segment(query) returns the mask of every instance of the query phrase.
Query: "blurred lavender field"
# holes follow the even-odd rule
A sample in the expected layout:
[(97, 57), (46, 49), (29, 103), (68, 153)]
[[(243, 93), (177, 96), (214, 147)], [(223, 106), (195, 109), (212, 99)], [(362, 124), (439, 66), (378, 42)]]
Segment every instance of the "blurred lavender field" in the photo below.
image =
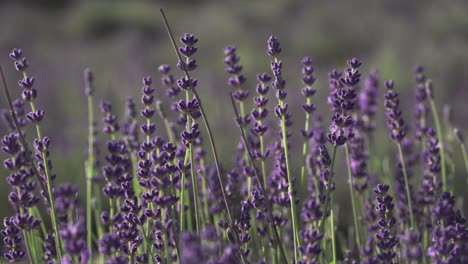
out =
[[(416, 64), (424, 64), (427, 74), (433, 79), (438, 106), (450, 104), (452, 111), (452, 122), (466, 132), (466, 101), (468, 81), (464, 74), (468, 65), (468, 1), (375, 1), (369, 0), (347, 1), (324, 0), (318, 1), (283, 1), (279, 0), (249, 1), (90, 1), (0, 1), (0, 62), (5, 69), (10, 87), (17, 88), (14, 82), (18, 78), (7, 57), (12, 47), (19, 47), (26, 51), (31, 62), (31, 74), (36, 76), (37, 88), (42, 95), (37, 102), (47, 111), (47, 118), (43, 123), (44, 133), (53, 139), (52, 157), (59, 182), (69, 181), (84, 185), (84, 167), (87, 123), (86, 98), (83, 91), (82, 72), (85, 67), (92, 67), (96, 77), (96, 98), (111, 100), (122, 117), (127, 96), (139, 97), (141, 77), (149, 74), (158, 80), (157, 67), (165, 62), (174, 66), (175, 58), (158, 12), (160, 7), (164, 7), (178, 36), (188, 31), (200, 38), (198, 60), (200, 66), (195, 73), (200, 81), (198, 89), (204, 101), (223, 160), (229, 161), (239, 136), (233, 120), (233, 110), (225, 107), (229, 102), (222, 48), (228, 44), (236, 44), (248, 79), (246, 87), (255, 88), (255, 74), (268, 70), (269, 60), (264, 51), (267, 37), (272, 34), (279, 36), (286, 56), (282, 59), (287, 66), (283, 75), (289, 84), (289, 102), (300, 101), (300, 58), (305, 55), (313, 57), (317, 72), (317, 94), (315, 101), (319, 109), (328, 109), (326, 98), (328, 93), (327, 72), (334, 68), (342, 68), (342, 62), (353, 55), (364, 62), (362, 71), (366, 76), (372, 68), (378, 68), (381, 76), (394, 79), (400, 89), (404, 103), (410, 103), (413, 95), (413, 78), (412, 67)], [(380, 109), (377, 115), (380, 121), (374, 151), (383, 155), (392, 147), (384, 126), (384, 112)], [(8, 185), (0, 183), (1, 219), (13, 211), (7, 204)], [(465, 194), (465, 175), (462, 170), (461, 157), (455, 155), (454, 159), (460, 171), (455, 174), (459, 181), (457, 197)], [(346, 193), (337, 191), (336, 203), (347, 199)], [(338, 164), (338, 179), (345, 173), (344, 164)], [(303, 116), (299, 107), (292, 107), (293, 116)], [(300, 152), (300, 141), (292, 145), (294, 154)], [(3, 93), (0, 97), (0, 108), (7, 108)], [(345, 180), (338, 182), (338, 189), (344, 188)], [(0, 134), (4, 134), (5, 125), (0, 123)], [(412, 110), (404, 113), (410, 121)], [(155, 92), (163, 97), (164, 88)], [(7, 175), (1, 167), (0, 175)], [(20, 89), (14, 89), (17, 97)], [(392, 151), (388, 159), (394, 159)]]

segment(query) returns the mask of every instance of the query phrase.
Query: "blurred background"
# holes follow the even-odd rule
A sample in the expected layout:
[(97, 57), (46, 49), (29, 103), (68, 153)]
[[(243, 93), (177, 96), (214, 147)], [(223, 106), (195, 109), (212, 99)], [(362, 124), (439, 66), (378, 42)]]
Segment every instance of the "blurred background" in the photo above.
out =
[[(395, 0), (391, 1), (357, 0), (352, 1), (320, 0), (309, 1), (303, 0), (292, 1), (272, 0), (249, 1), (229, 0), (154, 1), (34, 0), (0, 1), (0, 62), (7, 73), (7, 80), (16, 98), (20, 91), (16, 83), (20, 77), (7, 55), (13, 47), (22, 48), (30, 63), (29, 73), (35, 77), (39, 92), (38, 105), (47, 112), (43, 122), (44, 134), (52, 138), (52, 159), (59, 182), (70, 181), (81, 184), (84, 190), (84, 168), (87, 128), (86, 98), (83, 91), (82, 72), (85, 67), (91, 67), (95, 74), (96, 92), (96, 109), (101, 98), (112, 101), (119, 116), (123, 117), (126, 97), (132, 96), (139, 100), (142, 76), (152, 75), (158, 89), (156, 93), (165, 99), (164, 90), (159, 83), (158, 65), (167, 63), (175, 67), (176, 60), (158, 10), (164, 7), (177, 37), (188, 31), (199, 38), (197, 58), (199, 67), (192, 76), (199, 79), (199, 89), (223, 159), (229, 166), (239, 135), (233, 121), (233, 112), (229, 106), (227, 76), (224, 72), (222, 48), (230, 43), (236, 45), (248, 80), (246, 87), (253, 91), (256, 83), (255, 74), (269, 71), (269, 58), (266, 53), (266, 40), (270, 34), (278, 35), (282, 45), (288, 93), (294, 123), (303, 126), (303, 114), (300, 109), (301, 101), (300, 60), (305, 54), (314, 58), (318, 91), (314, 99), (328, 127), (329, 106), (325, 103), (328, 90), (327, 72), (335, 68), (341, 71), (346, 65), (346, 60), (355, 57), (363, 61), (363, 76), (376, 67), (382, 79), (394, 79), (406, 105), (405, 112), (408, 122), (412, 117), (413, 76), (412, 67), (417, 63), (425, 66), (428, 77), (433, 79), (436, 98), (441, 114), (443, 105), (451, 105), (454, 124), (466, 130), (467, 110), (466, 104), (468, 80), (465, 75), (468, 68), (468, 1)], [(373, 148), (376, 153), (393, 157), (396, 152), (387, 135), (383, 121), (384, 111), (379, 109), (380, 124), (378, 142)], [(0, 190), (0, 218), (11, 214), (11, 208), (6, 204), (9, 187), (3, 182), (6, 172), (2, 167)], [(464, 169), (458, 154), (455, 154), (457, 176), (460, 182), (459, 194), (465, 193)], [(340, 185), (345, 184), (345, 166), (338, 170)], [(293, 155), (300, 155), (300, 141), (293, 141)], [(0, 108), (6, 108), (5, 96), (0, 92)], [(340, 201), (347, 200), (347, 192), (337, 194)], [(4, 135), (7, 127), (0, 123), (0, 135)], [(96, 118), (102, 128), (99, 111)], [(294, 138), (300, 138), (296, 127)], [(27, 133), (32, 135), (34, 131), (30, 127)], [(175, 70), (175, 78), (182, 74)], [(105, 138), (101, 133), (100, 140)]]

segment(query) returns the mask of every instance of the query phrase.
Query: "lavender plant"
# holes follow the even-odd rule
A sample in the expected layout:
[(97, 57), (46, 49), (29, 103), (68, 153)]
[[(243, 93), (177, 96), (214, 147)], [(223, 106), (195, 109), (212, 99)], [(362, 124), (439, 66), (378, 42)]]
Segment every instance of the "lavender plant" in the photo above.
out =
[[(256, 84), (252, 92), (235, 46), (228, 46), (223, 50), (232, 106), (240, 140), (235, 153), (222, 156), (234, 157), (234, 162), (220, 159), (203, 100), (205, 87), (190, 75), (199, 66), (193, 55), (204, 46), (193, 34), (184, 34), (180, 39), (182, 46), (178, 47), (163, 11), (164, 22), (176, 55), (175, 60), (179, 72), (172, 72), (170, 64), (163, 64), (151, 74), (160, 74), (160, 86), (149, 76), (143, 77), (140, 102), (129, 97), (124, 101), (126, 113), (121, 119), (114, 104), (103, 99), (99, 103), (102, 120), (96, 121), (94, 76), (89, 68), (84, 71), (84, 91), (88, 106), (87, 152), (83, 174), (86, 191), (53, 174), (51, 139), (44, 136), (41, 124), (48, 120), (36, 101), (35, 79), (27, 73), (29, 62), (18, 48), (9, 53), (20, 76), (20, 92), (10, 90), (0, 67), (8, 108), (4, 113), (8, 131), (3, 132), (1, 143), (6, 171), (4, 177), (10, 189), (8, 200), (15, 214), (4, 218), (1, 233), (3, 241), (2, 254), (5, 262), (54, 263), (274, 263), (465, 263), (468, 259), (468, 231), (465, 218), (455, 201), (456, 190), (451, 185), (444, 150), (453, 148), (454, 141), (445, 140), (437, 114), (433, 89), (421, 66), (416, 67), (415, 105), (404, 106), (391, 81), (385, 81), (386, 94), (379, 99), (379, 77), (376, 71), (369, 72), (361, 90), (362, 62), (356, 58), (349, 60), (343, 72), (333, 70), (328, 74), (329, 92), (327, 98), (332, 114), (328, 132), (324, 126), (326, 109), (317, 109), (316, 80), (321, 77), (316, 74), (310, 57), (303, 57), (300, 75), (302, 89), (295, 89), (294, 81), (287, 80), (283, 72), (287, 67), (280, 58), (285, 54), (277, 37), (269, 36), (267, 44), (271, 73), (256, 73)], [(392, 144), (396, 145), (393, 178), (382, 174), (381, 166), (372, 166), (382, 158), (373, 153), (377, 145), (379, 109), (384, 109)], [(336, 188), (347, 184), (350, 191), (342, 194), (349, 198), (352, 215), (343, 215), (348, 204), (338, 202)], [(454, 133), (468, 169), (466, 145), (460, 129), (455, 129)], [(294, 109), (305, 111), (299, 130), (292, 122)], [(407, 112), (414, 112), (412, 129), (402, 120)], [(270, 87), (275, 93), (277, 105), (268, 105)], [(295, 104), (289, 94), (303, 95), (303, 104)], [(85, 205), (78, 199), (80, 191), (85, 191)], [(344, 159), (337, 153), (341, 145), (344, 150)], [(296, 135), (302, 138), (301, 142), (294, 141)]]

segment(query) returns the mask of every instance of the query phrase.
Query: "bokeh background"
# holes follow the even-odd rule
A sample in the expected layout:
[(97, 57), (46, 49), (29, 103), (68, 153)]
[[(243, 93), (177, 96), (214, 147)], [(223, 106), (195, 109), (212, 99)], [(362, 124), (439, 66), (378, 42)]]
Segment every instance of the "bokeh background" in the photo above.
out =
[[(303, 115), (300, 110), (300, 58), (306, 54), (315, 60), (318, 92), (314, 99), (328, 124), (329, 108), (325, 99), (328, 91), (327, 72), (334, 68), (342, 71), (348, 58), (356, 57), (362, 60), (364, 76), (373, 68), (378, 68), (382, 79), (394, 79), (406, 105), (405, 114), (409, 122), (412, 116), (413, 73), (411, 68), (416, 64), (424, 64), (428, 76), (433, 79), (437, 103), (441, 113), (444, 105), (452, 106), (452, 122), (466, 131), (468, 84), (468, 1), (395, 0), (391, 1), (360, 0), (346, 1), (331, 0), (295, 1), (271, 0), (249, 1), (232, 0), (112, 1), (76, 0), (22, 0), (16, 1), (0, 1), (0, 61), (7, 74), (8, 82), (15, 96), (20, 95), (16, 82), (20, 78), (7, 55), (13, 47), (21, 47), (30, 61), (30, 73), (35, 76), (39, 93), (38, 105), (46, 110), (46, 119), (42, 122), (45, 134), (53, 139), (52, 159), (59, 182), (70, 181), (80, 184), (84, 188), (84, 169), (87, 123), (86, 99), (83, 92), (82, 72), (85, 67), (91, 67), (95, 74), (97, 99), (107, 99), (113, 102), (116, 110), (123, 117), (125, 101), (128, 96), (139, 98), (142, 77), (148, 75), (158, 80), (157, 66), (164, 63), (175, 65), (176, 60), (159, 13), (159, 8), (164, 7), (177, 37), (186, 32), (194, 33), (200, 40), (197, 56), (199, 67), (193, 75), (199, 79), (199, 91), (204, 102), (223, 159), (228, 166), (239, 138), (229, 103), (227, 77), (224, 71), (222, 48), (229, 44), (237, 45), (248, 81), (246, 87), (252, 90), (255, 86), (255, 75), (269, 70), (269, 59), (266, 53), (266, 40), (271, 33), (277, 35), (283, 46), (285, 73), (295, 123), (303, 124)], [(378, 115), (380, 119), (377, 142), (372, 148), (374, 152), (387, 158), (390, 169), (395, 150), (388, 138), (383, 121), (384, 111), (380, 109)], [(1, 168), (0, 173), (0, 219), (12, 212), (7, 202), (8, 186), (3, 182), (7, 172)], [(464, 169), (457, 151), (455, 157), (458, 195), (466, 194)], [(339, 185), (345, 185), (345, 168), (337, 169)], [(338, 203), (348, 204), (347, 191), (338, 194)], [(300, 153), (299, 140), (292, 143), (294, 156)], [(0, 92), (0, 108), (6, 108), (5, 96)], [(0, 135), (4, 134), (7, 128), (0, 123)], [(156, 91), (164, 99), (164, 88)], [(345, 225), (348, 216), (339, 223)], [(347, 212), (344, 208), (342, 215), (346, 216)]]

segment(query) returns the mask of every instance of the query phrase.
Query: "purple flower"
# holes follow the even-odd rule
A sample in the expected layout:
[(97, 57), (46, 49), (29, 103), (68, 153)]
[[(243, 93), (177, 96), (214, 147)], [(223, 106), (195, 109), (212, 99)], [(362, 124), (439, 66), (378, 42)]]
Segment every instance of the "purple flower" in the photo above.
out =
[(394, 233), (392, 229), (396, 223), (396, 219), (392, 215), (392, 211), (394, 207), (393, 198), (387, 194), (389, 187), (388, 185), (378, 184), (373, 190), (376, 195), (377, 193), (377, 205), (375, 209), (379, 216), (378, 222), (379, 228), (375, 236), (377, 241), (377, 247), (379, 248), (379, 252), (377, 256), (379, 260), (386, 263), (390, 263), (394, 260), (396, 256), (396, 252), (394, 248), (399, 242), (398, 237)]
[(332, 110), (334, 114), (332, 118), (332, 123), (330, 127), (330, 133), (327, 135), (329, 142), (336, 146), (345, 144), (347, 140), (344, 129), (347, 128), (353, 124), (353, 120), (351, 114), (355, 107), (357, 98), (356, 87), (359, 82), (361, 76), (358, 67), (362, 64), (355, 58), (347, 62), (349, 67), (344, 70), (345, 75), (343, 77), (341, 73), (335, 71), (329, 72), (330, 92), (329, 101), (332, 105)]
[(4, 237), (3, 240), (5, 248), (5, 252), (3, 256), (9, 261), (12, 262), (21, 260), (25, 255), (25, 251), (22, 250), (22, 238), (20, 229), (16, 226), (14, 222), (15, 222), (14, 217), (6, 217), (3, 221), (3, 228), (1, 231), (2, 236)]
[(359, 94), (359, 108), (360, 112), (359, 127), (365, 132), (371, 132), (375, 130), (375, 114), (378, 108), (377, 100), (379, 93), (379, 76), (377, 70), (372, 70), (364, 82), (364, 86), (362, 90)]
[(401, 142), (406, 135), (406, 126), (402, 116), (402, 113), (399, 106), (400, 106), (399, 94), (393, 89), (395, 83), (391, 80), (384, 82), (384, 85), (387, 90), (385, 94), (385, 102), (384, 104), (386, 108), (387, 112), (387, 125), (391, 132), (391, 138), (397, 142)]

